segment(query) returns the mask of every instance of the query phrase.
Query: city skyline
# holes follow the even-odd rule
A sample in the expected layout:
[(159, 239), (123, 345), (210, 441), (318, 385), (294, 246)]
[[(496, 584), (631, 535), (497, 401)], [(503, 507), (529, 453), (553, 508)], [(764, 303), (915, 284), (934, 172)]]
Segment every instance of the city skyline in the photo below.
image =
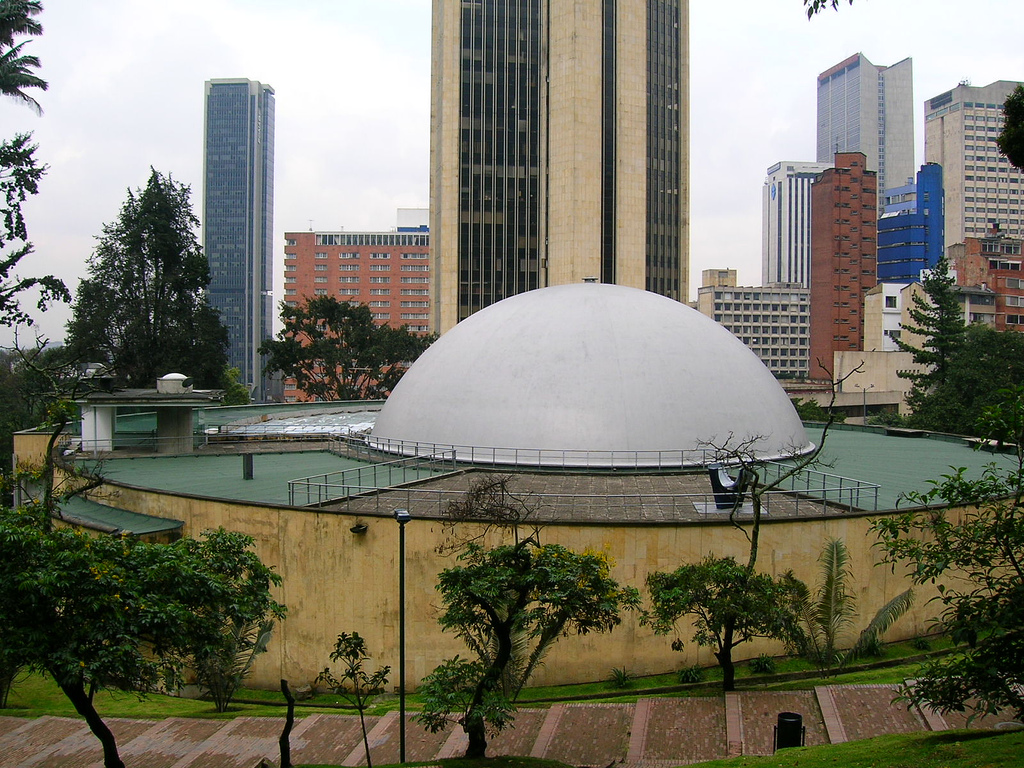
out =
[[(137, 0), (44, 0), (43, 35), (30, 41), (28, 51), (40, 57), (49, 91), (37, 94), (45, 112), (41, 118), (8, 100), (0, 104), (6, 134), (34, 130), (41, 159), (51, 166), (38, 195), (26, 205), (30, 235), (37, 252), (25, 260), (24, 274), (59, 273), (74, 292), (103, 224), (114, 220), (128, 188), (143, 186), (151, 165), (192, 187), (194, 210), (201, 209), (203, 82), (213, 78), (246, 77), (273, 84), (277, 95), (277, 172), (274, 250), (276, 302), (282, 298), (283, 231), (296, 229), (373, 230), (392, 228), (396, 208), (424, 207), (428, 201), (430, 0), (304, 2), (286, 7), (262, 1), (216, 0), (157, 5)], [(711, 267), (738, 269), (740, 284), (757, 283), (761, 267), (761, 189), (766, 168), (781, 159), (814, 160), (816, 75), (859, 49), (873, 61), (892, 62), (914, 57), (916, 164), (923, 162), (923, 102), (969, 78), (977, 86), (1001, 79), (1024, 79), (1020, 56), (1008, 46), (961, 46), (964, 5), (953, 0), (935, 0), (925, 15), (913, 0), (860, 0), (807, 21), (800, 0), (740, 0), (727, 15), (703, 3), (691, 8), (691, 276)], [(1024, 8), (992, 0), (978, 0), (971, 13), (988, 11), (1009, 28), (1024, 24)], [(44, 317), (39, 329), (53, 341), (61, 340), (69, 309), (56, 308)], [(694, 297), (698, 282), (691, 277), (688, 295)]]

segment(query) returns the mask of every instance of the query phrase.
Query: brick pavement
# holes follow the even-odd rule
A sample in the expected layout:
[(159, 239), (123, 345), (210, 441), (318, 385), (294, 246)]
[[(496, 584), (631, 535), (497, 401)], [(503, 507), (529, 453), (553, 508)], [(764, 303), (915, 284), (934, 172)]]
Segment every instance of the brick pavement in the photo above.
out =
[[(918, 711), (893, 703), (896, 686), (869, 686), (822, 686), (812, 691), (775, 692), (739, 691), (727, 696), (643, 699), (634, 704), (565, 704), (520, 710), (514, 727), (490, 740), (489, 755), (520, 754), (559, 760), (574, 766), (638, 768), (668, 768), (736, 754), (770, 754), (772, 747), (772, 731), (780, 711), (801, 713), (809, 745), (864, 738), (876, 735), (964, 727), (965, 717)], [(255, 768), (263, 758), (276, 761), (283, 719), (242, 717), (229, 721), (171, 719), (157, 721), (111, 719), (108, 723), (117, 736), (121, 755), (128, 768)], [(41, 766), (97, 768), (102, 764), (99, 744), (80, 719), (47, 717), (31, 720), (0, 716), (0, 768), (37, 768)], [(292, 762), (356, 766), (365, 764), (358, 716), (317, 714), (297, 720), (291, 736)], [(429, 735), (413, 721), (407, 726), (407, 760), (428, 761), (460, 754), (467, 743), (461, 729)], [(367, 720), (373, 760), (381, 764), (398, 761), (399, 724), (397, 712)], [(1001, 718), (985, 717), (973, 722), (972, 727), (993, 727)]]

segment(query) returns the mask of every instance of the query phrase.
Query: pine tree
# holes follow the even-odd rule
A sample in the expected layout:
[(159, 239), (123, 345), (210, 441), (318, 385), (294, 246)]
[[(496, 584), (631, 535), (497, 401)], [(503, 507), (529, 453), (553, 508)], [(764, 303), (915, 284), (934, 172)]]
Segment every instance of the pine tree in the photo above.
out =
[(951, 362), (964, 342), (965, 330), (963, 312), (957, 296), (955, 280), (950, 272), (948, 262), (944, 255), (932, 270), (927, 273), (922, 282), (925, 296), (916, 293), (912, 295), (912, 304), (908, 313), (913, 324), (904, 326), (906, 332), (923, 338), (921, 346), (916, 347), (902, 340), (896, 340), (900, 350), (911, 353), (914, 362), (925, 367), (924, 371), (900, 371), (899, 376), (911, 381), (913, 385), (907, 397), (908, 403), (915, 412), (925, 404), (930, 394), (947, 380)]

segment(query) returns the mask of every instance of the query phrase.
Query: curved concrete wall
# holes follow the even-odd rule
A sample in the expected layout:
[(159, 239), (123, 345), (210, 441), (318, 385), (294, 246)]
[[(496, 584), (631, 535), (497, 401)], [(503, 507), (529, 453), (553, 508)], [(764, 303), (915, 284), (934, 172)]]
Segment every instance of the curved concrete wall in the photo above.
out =
[[(186, 536), (220, 526), (254, 536), (260, 557), (284, 577), (279, 599), (288, 606), (288, 618), (276, 630), (268, 652), (258, 662), (250, 683), (275, 689), (283, 677), (296, 686), (310, 682), (325, 665), (338, 633), (357, 631), (365, 638), (374, 662), (398, 667), (398, 524), (390, 517), (360, 516), (301, 508), (259, 505), (176, 495), (108, 483), (94, 495), (98, 500), (141, 513), (184, 520)], [(541, 541), (575, 548), (605, 550), (614, 558), (614, 578), (643, 590), (647, 573), (696, 561), (710, 553), (746, 560), (748, 546), (744, 534), (724, 522), (658, 525), (551, 524), (542, 528)], [(870, 528), (871, 515), (854, 515), (816, 519), (767, 521), (762, 529), (759, 570), (777, 575), (789, 570), (812, 586), (817, 580), (817, 557), (827, 537), (841, 537), (849, 549), (862, 622), (866, 623), (879, 607), (906, 588), (909, 581), (882, 564)], [(670, 649), (671, 638), (654, 636), (632, 613), (610, 634), (562, 638), (533, 678), (533, 684), (555, 684), (605, 679), (612, 667), (624, 667), (635, 675), (662, 673), (691, 663), (714, 664), (712, 653), (689, 642), (690, 633), (683, 628), (686, 650), (681, 654)], [(436, 574), (455, 560), (435, 552), (447, 535), (440, 520), (414, 519), (406, 526), (407, 568), (407, 682), (412, 688), (444, 658), (468, 652), (458, 639), (437, 627), (439, 600), (435, 590)], [(933, 593), (919, 592), (913, 610), (887, 634), (886, 639), (906, 638), (927, 631), (937, 605), (927, 603)], [(781, 643), (761, 641), (738, 647), (737, 659), (782, 652)], [(349, 530), (359, 521), (369, 526), (361, 536)]]

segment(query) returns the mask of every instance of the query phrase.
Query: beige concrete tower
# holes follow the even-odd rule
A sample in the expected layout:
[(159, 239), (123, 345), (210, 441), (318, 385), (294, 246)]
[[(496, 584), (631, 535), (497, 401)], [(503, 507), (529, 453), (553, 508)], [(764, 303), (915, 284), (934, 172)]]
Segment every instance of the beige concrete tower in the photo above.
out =
[(647, 289), (683, 301), (688, 292), (688, 0), (434, 0), (431, 150), (431, 229), (436, 301), (433, 323), (440, 332), (487, 305), (528, 289), (592, 279)]

